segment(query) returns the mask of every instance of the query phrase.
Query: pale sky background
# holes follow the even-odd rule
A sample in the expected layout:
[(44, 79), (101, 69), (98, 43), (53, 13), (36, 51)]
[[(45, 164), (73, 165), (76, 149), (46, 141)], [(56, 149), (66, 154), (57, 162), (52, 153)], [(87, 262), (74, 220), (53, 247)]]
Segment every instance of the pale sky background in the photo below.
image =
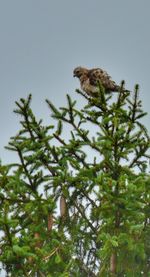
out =
[[(133, 89), (135, 83), (139, 83), (141, 88), (141, 97), (145, 111), (149, 112), (150, 93), (149, 89), (150, 71), (150, 0), (144, 0), (73, 0), (0, 0), (0, 128), (1, 132), (0, 141), (0, 156), (4, 164), (13, 161), (13, 155), (2, 148), (7, 144), (9, 137), (15, 135), (19, 128), (19, 118), (13, 112), (15, 105), (15, 101), (32, 93), (33, 97), (32, 104), (33, 109), (39, 118), (44, 118), (45, 121), (51, 123), (47, 106), (44, 101), (47, 97), (58, 107), (65, 105), (67, 93), (81, 102), (83, 98), (74, 92), (79, 86), (78, 80), (72, 77), (73, 68), (79, 65), (90, 67), (101, 67), (109, 72), (109, 73), (118, 84), (124, 78), (126, 81), (126, 88)], [(150, 113), (144, 121), (149, 130)]]

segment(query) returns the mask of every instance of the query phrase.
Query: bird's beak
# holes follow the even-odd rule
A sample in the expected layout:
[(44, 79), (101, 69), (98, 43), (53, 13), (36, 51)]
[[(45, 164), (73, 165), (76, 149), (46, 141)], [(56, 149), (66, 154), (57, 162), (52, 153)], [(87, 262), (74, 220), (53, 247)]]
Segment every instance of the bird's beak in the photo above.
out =
[(74, 72), (73, 77), (76, 77), (76, 74)]

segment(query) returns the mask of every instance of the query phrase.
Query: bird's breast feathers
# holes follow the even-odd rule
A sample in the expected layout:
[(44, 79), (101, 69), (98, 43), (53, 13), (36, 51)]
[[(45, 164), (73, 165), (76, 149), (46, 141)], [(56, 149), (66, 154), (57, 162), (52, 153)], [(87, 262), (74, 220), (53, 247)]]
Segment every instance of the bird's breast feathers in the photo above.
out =
[(90, 79), (88, 78), (82, 82), (81, 83), (81, 89), (86, 92), (86, 93), (90, 95), (92, 94), (96, 94), (100, 91), (99, 90), (98, 86), (94, 85), (93, 86), (90, 82)]

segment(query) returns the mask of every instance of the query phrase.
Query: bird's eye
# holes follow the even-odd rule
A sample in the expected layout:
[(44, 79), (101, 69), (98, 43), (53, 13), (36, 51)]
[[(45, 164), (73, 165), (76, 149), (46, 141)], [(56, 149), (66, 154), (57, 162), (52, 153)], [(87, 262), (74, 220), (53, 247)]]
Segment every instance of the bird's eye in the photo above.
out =
[(80, 75), (80, 70), (76, 69), (74, 72), (74, 76), (77, 77), (81, 76)]

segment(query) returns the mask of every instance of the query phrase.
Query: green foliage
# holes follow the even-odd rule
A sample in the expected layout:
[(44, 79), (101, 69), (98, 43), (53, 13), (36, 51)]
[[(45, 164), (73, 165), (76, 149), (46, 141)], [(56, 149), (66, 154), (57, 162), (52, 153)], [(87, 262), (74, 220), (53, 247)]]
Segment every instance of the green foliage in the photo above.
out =
[[(148, 173), (149, 151), (150, 140), (147, 130), (140, 121), (146, 113), (142, 109), (137, 85), (133, 94), (122, 90), (116, 95), (105, 94), (104, 88), (100, 86), (99, 97), (88, 99), (82, 92), (78, 91), (88, 101), (86, 106), (79, 110), (76, 102), (67, 94), (67, 106), (58, 109), (50, 101), (46, 100), (51, 112), (51, 117), (57, 121), (56, 126), (52, 125), (44, 126), (41, 120), (37, 120), (31, 108), (31, 95), (26, 99), (21, 99), (16, 103), (17, 107), (15, 113), (21, 116), (21, 128), (17, 135), (11, 138), (9, 144), (6, 148), (10, 151), (14, 151), (19, 155), (17, 164), (0, 165), (0, 201), (1, 205), (0, 218), (0, 228), (1, 232), (0, 245), (1, 253), (0, 260), (9, 276), (52, 276), (56, 277), (85, 276), (121, 276), (150, 276), (150, 245), (149, 241), (150, 231), (150, 177)], [(67, 125), (67, 136), (64, 134)]]

